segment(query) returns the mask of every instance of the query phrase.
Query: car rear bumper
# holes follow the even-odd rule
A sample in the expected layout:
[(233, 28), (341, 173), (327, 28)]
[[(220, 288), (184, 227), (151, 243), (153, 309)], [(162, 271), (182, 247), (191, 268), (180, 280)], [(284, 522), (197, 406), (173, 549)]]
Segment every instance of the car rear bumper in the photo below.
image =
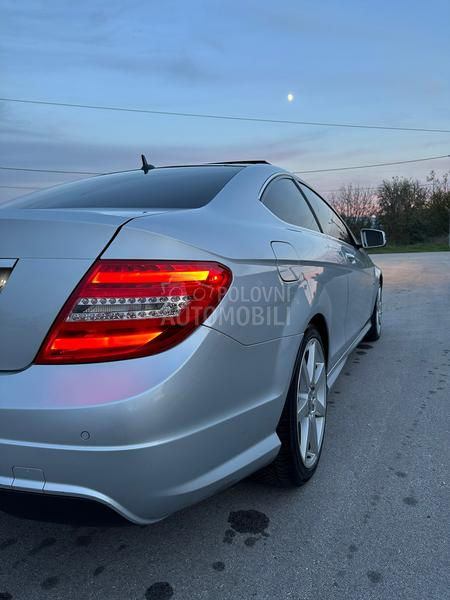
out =
[(233, 483), (272, 460), (278, 452), (279, 442), (275, 430), (287, 391), (301, 336), (291, 336), (247, 347), (214, 330), (202, 326), (180, 345), (162, 354), (133, 360), (81, 365), (34, 365), (19, 373), (0, 373), (0, 488), (84, 497), (104, 503), (137, 524), (156, 521)]
[[(239, 480), (273, 459), (278, 452), (279, 442), (277, 436), (273, 434), (229, 460), (212, 468), (205, 458), (205, 448), (211, 447), (217, 431), (195, 435), (190, 439), (177, 440), (167, 444), (129, 448), (119, 447), (94, 451), (50, 446), (46, 447), (29, 444), (2, 443), (0, 447), (2, 455), (2, 464), (19, 465), (10, 468), (11, 475), (0, 475), (0, 487), (18, 491), (27, 491), (87, 498), (103, 503), (133, 522), (143, 524), (154, 522)], [(29, 464), (41, 467), (20, 467)], [(196, 467), (191, 466), (190, 461), (196, 461)], [(165, 477), (167, 471), (172, 477)]]

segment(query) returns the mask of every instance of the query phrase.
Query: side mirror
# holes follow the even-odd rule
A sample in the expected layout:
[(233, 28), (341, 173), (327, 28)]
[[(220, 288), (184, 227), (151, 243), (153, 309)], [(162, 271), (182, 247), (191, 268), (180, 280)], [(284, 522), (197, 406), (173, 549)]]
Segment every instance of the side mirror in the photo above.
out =
[(384, 231), (375, 229), (361, 229), (360, 232), (361, 240), (361, 244), (363, 248), (369, 248), (384, 247), (386, 244), (386, 237)]

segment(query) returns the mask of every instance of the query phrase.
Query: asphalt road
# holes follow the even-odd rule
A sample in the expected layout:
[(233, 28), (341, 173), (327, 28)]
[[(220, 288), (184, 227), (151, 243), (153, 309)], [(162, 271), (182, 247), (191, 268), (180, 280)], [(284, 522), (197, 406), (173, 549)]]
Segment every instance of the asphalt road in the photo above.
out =
[(384, 332), (380, 342), (361, 345), (351, 356), (330, 397), (327, 437), (320, 465), (313, 480), (299, 490), (275, 490), (247, 480), (152, 527), (131, 526), (102, 509), (87, 508), (84, 503), (1, 495), (0, 509), (0, 599), (154, 599), (329, 599), (445, 600), (450, 597), (449, 541), (450, 505), (449, 485), (450, 315), (450, 253), (375, 256), (385, 275)]

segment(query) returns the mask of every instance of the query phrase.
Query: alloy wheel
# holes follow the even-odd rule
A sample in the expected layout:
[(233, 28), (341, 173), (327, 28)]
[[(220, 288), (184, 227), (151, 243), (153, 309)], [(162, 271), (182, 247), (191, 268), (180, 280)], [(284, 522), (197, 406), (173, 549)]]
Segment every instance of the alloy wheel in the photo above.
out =
[(382, 312), (382, 289), (383, 288), (379, 287), (377, 295), (376, 305), (375, 312), (376, 326), (377, 334), (381, 334)]
[(314, 466), (319, 457), (324, 435), (326, 414), (327, 388), (326, 365), (322, 346), (318, 338), (311, 338), (305, 347), (301, 362), (298, 380), (297, 393), (297, 422), (301, 460), (306, 467), (310, 468)]

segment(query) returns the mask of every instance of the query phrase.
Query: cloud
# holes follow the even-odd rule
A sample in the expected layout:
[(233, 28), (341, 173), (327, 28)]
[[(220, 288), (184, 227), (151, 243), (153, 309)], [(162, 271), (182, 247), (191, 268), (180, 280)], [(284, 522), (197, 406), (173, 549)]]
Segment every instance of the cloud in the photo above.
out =
[(219, 79), (218, 73), (203, 66), (200, 61), (190, 56), (160, 54), (138, 54), (131, 55), (112, 53), (95, 52), (95, 54), (74, 57), (73, 64), (83, 63), (90, 66), (115, 71), (121, 74), (133, 74), (147, 79), (156, 75), (165, 79), (175, 78), (185, 82), (202, 81), (210, 81)]
[(199, 36), (194, 47), (192, 26), (182, 25), (180, 15), (159, 9), (157, 25), (151, 14), (151, 6), (144, 7), (144, 17), (122, 3), (109, 3), (105, 9), (105, 2), (91, 2), (89, 10), (76, 3), (64, 2), (50, 5), (42, 4), (38, 7), (13, 3), (7, 3), (3, 9), (1, 29), (5, 56), (10, 63), (19, 60), (21, 56), (27, 54), (28, 58), (22, 68), (32, 65), (33, 69), (41, 69), (44, 63), (47, 70), (81, 69), (86, 72), (113, 71), (125, 75), (129, 74), (147, 79), (157, 76), (166, 79), (177, 79), (183, 82), (217, 80), (220, 72), (208, 65), (207, 54), (215, 51), (213, 36)]
[(254, 141), (240, 141), (223, 143), (216, 137), (209, 142), (202, 143), (195, 139), (178, 143), (165, 143), (161, 140), (149, 142), (137, 139), (135, 144), (129, 143), (125, 144), (118, 139), (116, 143), (100, 143), (93, 140), (82, 141), (65, 136), (62, 132), (55, 131), (51, 136), (42, 131), (35, 131), (28, 137), (25, 129), (20, 125), (16, 127), (11, 124), (6, 128), (10, 137), (4, 155), (0, 160), (7, 164), (40, 168), (97, 171), (113, 170), (131, 168), (137, 163), (141, 152), (147, 153), (150, 161), (160, 165), (205, 162), (212, 162), (220, 160), (264, 159), (282, 161), (309, 154), (308, 140), (318, 140), (322, 137), (320, 133), (299, 137), (291, 134), (275, 140), (268, 137), (260, 136)]

